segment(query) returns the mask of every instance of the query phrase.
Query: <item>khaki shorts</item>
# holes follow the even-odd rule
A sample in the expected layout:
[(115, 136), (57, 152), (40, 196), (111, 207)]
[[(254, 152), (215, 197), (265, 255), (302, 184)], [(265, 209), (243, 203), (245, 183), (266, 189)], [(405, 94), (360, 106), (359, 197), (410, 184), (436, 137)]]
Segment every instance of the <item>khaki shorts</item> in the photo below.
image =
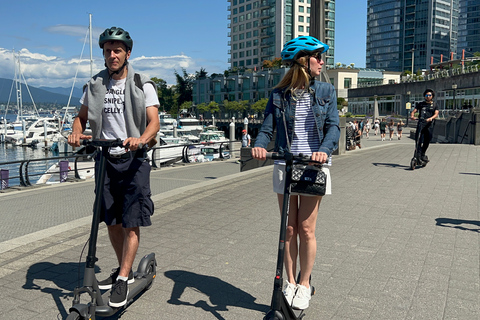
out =
[[(284, 194), (285, 178), (285, 165), (283, 164), (274, 164), (273, 175), (273, 191), (276, 193), (280, 194)], [(331, 178), (329, 168), (323, 167), (321, 168), (325, 172), (327, 176), (326, 195), (330, 195), (331, 193)], [(294, 193), (292, 193), (292, 195), (297, 195)]]

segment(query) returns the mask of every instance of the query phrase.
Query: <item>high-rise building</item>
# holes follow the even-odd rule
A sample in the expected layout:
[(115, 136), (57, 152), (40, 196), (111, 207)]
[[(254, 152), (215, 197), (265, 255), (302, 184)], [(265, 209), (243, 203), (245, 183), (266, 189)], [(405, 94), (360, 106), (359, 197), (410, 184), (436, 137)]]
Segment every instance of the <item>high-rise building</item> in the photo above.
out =
[(335, 19), (335, 0), (233, 0), (227, 0), (230, 2), (229, 11), (229, 35), (230, 57), (229, 62), (231, 68), (253, 68), (262, 66), (263, 61), (278, 58), (285, 43), (298, 36), (310, 34), (310, 13), (312, 1), (319, 1), (323, 4), (325, 21), (324, 39), (319, 39), (324, 41), (330, 46), (325, 61), (327, 66), (334, 67), (334, 41)]
[(480, 0), (460, 0), (460, 16), (458, 22), (459, 26), (458, 37), (458, 45), (457, 54), (459, 59), (463, 49), (465, 50), (466, 56), (471, 56), (475, 53), (480, 51)]
[(458, 4), (460, 0), (422, 0), (368, 0), (367, 9), (367, 39), (366, 62), (367, 68), (382, 69), (390, 71), (401, 71), (410, 70), (415, 72), (420, 69), (428, 69), (431, 63), (435, 63), (452, 58), (451, 54), (456, 52), (457, 48), (458, 19), (459, 13)]

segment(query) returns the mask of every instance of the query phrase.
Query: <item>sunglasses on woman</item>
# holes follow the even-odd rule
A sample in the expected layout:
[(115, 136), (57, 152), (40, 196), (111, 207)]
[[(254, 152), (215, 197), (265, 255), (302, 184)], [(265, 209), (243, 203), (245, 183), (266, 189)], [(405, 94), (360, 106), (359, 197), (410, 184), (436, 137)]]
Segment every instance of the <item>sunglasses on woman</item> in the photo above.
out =
[(320, 62), (322, 60), (321, 53), (319, 52), (317, 52), (313, 54), (310, 56), (313, 57), (318, 61), (316, 62)]

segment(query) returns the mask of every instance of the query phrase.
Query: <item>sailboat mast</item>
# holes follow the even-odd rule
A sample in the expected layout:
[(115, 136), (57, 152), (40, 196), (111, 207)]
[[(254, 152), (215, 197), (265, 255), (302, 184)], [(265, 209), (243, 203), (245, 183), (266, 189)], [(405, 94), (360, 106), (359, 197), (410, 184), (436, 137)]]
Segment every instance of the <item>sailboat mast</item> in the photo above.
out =
[(90, 44), (89, 42), (90, 48), (90, 77), (93, 77), (93, 62), (92, 45), (92, 14), (89, 14), (89, 32)]
[[(18, 114), (17, 115), (17, 120), (21, 121), (24, 119), (23, 116), (23, 106), (22, 97), (20, 77), (20, 60), (19, 56), (15, 55), (15, 51), (13, 50), (14, 63), (15, 77), (14, 82), (15, 80), (16, 97)], [(17, 71), (18, 68), (18, 73)]]

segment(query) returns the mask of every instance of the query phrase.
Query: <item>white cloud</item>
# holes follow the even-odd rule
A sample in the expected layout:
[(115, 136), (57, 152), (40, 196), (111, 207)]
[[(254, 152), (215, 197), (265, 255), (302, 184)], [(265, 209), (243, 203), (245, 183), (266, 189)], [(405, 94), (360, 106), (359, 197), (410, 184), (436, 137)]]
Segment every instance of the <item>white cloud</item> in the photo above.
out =
[[(81, 86), (89, 80), (90, 76), (90, 68), (89, 59), (81, 59), (77, 58), (67, 59), (56, 56), (50, 56), (43, 54), (31, 52), (27, 49), (21, 49), (19, 52), (22, 72), (27, 81), (28, 85), (38, 87), (42, 86), (49, 87), (71, 87), (78, 69), (76, 85)], [(188, 73), (194, 73), (204, 67), (209, 74), (214, 73), (219, 73), (224, 71), (224, 64), (220, 61), (200, 61), (188, 56), (184, 54), (178, 55), (149, 57), (143, 56), (131, 58), (130, 61), (135, 70), (150, 77), (155, 77), (163, 79), (169, 84), (176, 84), (174, 71), (181, 73), (182, 68), (186, 69)], [(11, 50), (0, 48), (0, 78), (14, 79), (14, 68), (13, 55)], [(104, 61), (102, 57), (94, 57), (93, 73), (95, 74), (104, 68)]]

